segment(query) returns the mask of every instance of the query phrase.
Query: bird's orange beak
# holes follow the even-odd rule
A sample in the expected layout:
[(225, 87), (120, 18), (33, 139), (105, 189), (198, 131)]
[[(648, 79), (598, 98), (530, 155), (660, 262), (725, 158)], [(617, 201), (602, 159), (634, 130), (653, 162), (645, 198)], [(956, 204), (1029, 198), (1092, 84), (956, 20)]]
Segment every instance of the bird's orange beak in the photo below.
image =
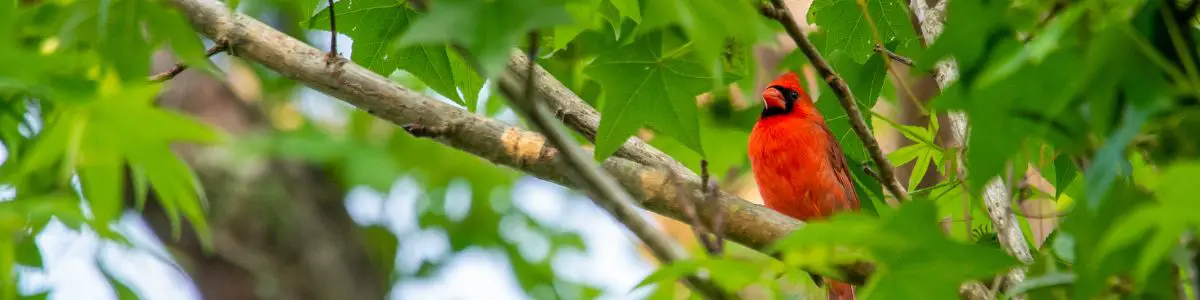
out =
[(784, 98), (784, 97), (778, 89), (770, 87), (768, 87), (762, 92), (764, 105), (767, 107), (781, 108), (785, 108), (786, 104)]

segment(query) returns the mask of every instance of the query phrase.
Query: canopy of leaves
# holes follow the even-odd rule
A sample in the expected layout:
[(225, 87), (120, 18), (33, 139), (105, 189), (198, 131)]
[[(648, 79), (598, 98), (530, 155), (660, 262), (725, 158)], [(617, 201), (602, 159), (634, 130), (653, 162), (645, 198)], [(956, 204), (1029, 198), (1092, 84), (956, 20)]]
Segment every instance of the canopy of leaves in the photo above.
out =
[[(872, 132), (897, 132), (881, 142), (906, 141), (886, 155), (893, 165), (912, 165), (905, 184), (916, 201), (889, 206), (863, 142), (850, 127), (850, 119), (823, 76), (817, 77), (817, 106), (846, 156), (863, 209), (810, 223), (777, 242), (784, 260), (750, 260), (734, 255), (699, 258), (665, 265), (641, 283), (657, 286), (652, 297), (675, 296), (672, 282), (687, 274), (704, 274), (726, 290), (766, 289), (771, 296), (800, 297), (811, 284), (800, 269), (838, 278), (834, 265), (860, 259), (876, 263), (876, 271), (859, 290), (864, 298), (955, 298), (961, 282), (990, 279), (1019, 265), (1000, 248), (980, 196), (986, 183), (998, 177), (1010, 188), (1017, 222), (1034, 253), (1027, 280), (1004, 291), (1009, 296), (1090, 298), (1185, 298), (1200, 293), (1180, 275), (1195, 271), (1197, 213), (1195, 177), (1200, 176), (1200, 49), (1194, 1), (949, 1), (943, 33), (931, 46), (918, 42), (906, 0), (816, 1), (807, 13), (817, 30), (807, 35), (849, 87)], [(519, 174), (426, 139), (415, 138), (359, 110), (337, 110), (338, 122), (296, 113), (297, 84), (275, 71), (251, 64), (249, 73), (235, 67), (247, 63), (235, 58), (219, 65), (205, 55), (205, 42), (183, 14), (163, 0), (59, 1), (0, 0), (0, 141), (6, 156), (0, 166), (0, 189), (13, 192), (0, 202), (0, 298), (17, 295), (17, 268), (41, 268), (45, 264), (34, 238), (52, 221), (128, 245), (112, 226), (127, 208), (142, 209), (151, 199), (164, 209), (175, 239), (192, 227), (203, 246), (210, 247), (210, 190), (223, 188), (203, 183), (177, 149), (184, 144), (215, 145), (243, 157), (299, 161), (329, 173), (337, 186), (389, 192), (401, 178), (414, 182), (422, 200), (412, 214), (419, 228), (400, 232), (375, 220), (360, 224), (363, 252), (391, 281), (431, 275), (452, 260), (447, 256), (407, 262), (396, 255), (415, 234), (442, 234), (451, 254), (482, 249), (505, 256), (521, 289), (534, 298), (590, 298), (599, 292), (552, 267), (555, 254), (607, 245), (585, 245), (578, 235), (545, 224), (514, 205)], [(503, 98), (483, 87), (505, 72), (509, 57), (533, 41), (544, 48), (535, 61), (601, 114), (593, 143), (597, 159), (606, 159), (630, 138), (651, 138), (650, 143), (696, 171), (703, 158), (714, 172), (742, 168), (725, 188), (746, 185), (746, 138), (761, 109), (757, 87), (784, 69), (804, 73), (807, 58), (796, 50), (777, 58), (783, 29), (758, 11), (766, 1), (634, 0), (341, 0), (328, 7), (324, 0), (228, 1), (233, 10), (258, 18), (304, 41), (315, 31), (330, 32), (335, 11), (338, 33), (350, 37), (349, 60), (413, 90), (431, 90), (473, 113), (515, 124)], [(262, 113), (266, 130), (232, 138), (187, 116), (158, 107), (155, 101), (164, 86), (147, 81), (154, 52), (167, 49), (180, 62), (215, 79), (234, 73), (240, 81), (262, 83), (237, 92)], [(926, 104), (902, 81), (931, 74), (936, 63), (954, 59), (958, 77)], [(967, 141), (948, 141), (946, 113), (963, 112), (970, 124)], [(101, 265), (102, 275), (121, 299), (137, 293)], [(1051, 202), (1056, 211), (1039, 217), (1018, 209), (1031, 201)], [(903, 67), (875, 49), (879, 46), (916, 59), (915, 67)], [(1053, 217), (1061, 227), (1034, 225)], [(461, 211), (450, 208), (456, 200), (468, 203)], [(753, 196), (752, 189), (731, 192)]]

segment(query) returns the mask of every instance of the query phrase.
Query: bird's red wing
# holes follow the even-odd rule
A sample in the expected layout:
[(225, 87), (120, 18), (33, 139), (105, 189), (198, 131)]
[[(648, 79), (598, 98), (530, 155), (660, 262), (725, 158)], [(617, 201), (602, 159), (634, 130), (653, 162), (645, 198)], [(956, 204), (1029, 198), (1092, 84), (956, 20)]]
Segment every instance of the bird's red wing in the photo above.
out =
[(825, 131), (828, 141), (827, 153), (831, 168), (845, 195), (845, 199), (849, 202), (850, 210), (856, 211), (860, 209), (859, 200), (855, 191), (849, 172), (848, 166), (845, 160), (844, 155), (836, 138), (826, 125), (819, 126)]

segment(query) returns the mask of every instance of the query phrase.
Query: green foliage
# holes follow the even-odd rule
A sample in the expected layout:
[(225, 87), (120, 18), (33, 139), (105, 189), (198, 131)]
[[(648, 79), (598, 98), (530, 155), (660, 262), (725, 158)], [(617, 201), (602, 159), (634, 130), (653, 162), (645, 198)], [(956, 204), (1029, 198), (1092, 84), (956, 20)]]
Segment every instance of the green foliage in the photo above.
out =
[[(170, 145), (177, 143), (210, 143), (220, 141), (219, 134), (185, 116), (152, 106), (160, 87), (146, 83), (151, 49), (168, 45), (182, 61), (212, 75), (220, 74), (207, 58), (203, 46), (182, 15), (160, 1), (110, 1), (98, 6), (79, 3), (43, 3), (22, 6), (5, 12), (13, 19), (28, 23), (19, 29), (8, 23), (0, 31), (19, 34), (0, 37), (0, 54), (7, 66), (0, 76), (0, 95), (5, 109), (0, 122), (6, 125), (2, 137), (8, 157), (0, 168), (0, 184), (16, 190), (15, 200), (6, 203), (4, 231), (20, 240), (27, 234), (36, 235), (52, 217), (77, 230), (85, 223), (102, 236), (119, 241), (124, 239), (109, 228), (124, 208), (125, 190), (123, 183), (127, 170), (136, 170), (145, 184), (136, 185), (139, 194), (152, 188), (171, 219), (176, 237), (181, 226), (181, 215), (191, 223), (205, 247), (211, 246), (204, 216), (204, 197), (190, 168), (172, 152)], [(22, 247), (21, 263), (30, 263), (36, 256)], [(72, 176), (79, 178), (79, 194), (73, 193)], [(83, 215), (77, 206), (88, 205), (89, 214)]]
[(876, 263), (877, 271), (857, 293), (865, 299), (888, 298), (957, 299), (958, 285), (967, 280), (980, 279), (1016, 266), (1019, 262), (998, 248), (953, 241), (944, 236), (936, 224), (936, 207), (928, 200), (905, 203), (894, 215), (882, 218), (872, 217), (856, 213), (840, 214), (828, 220), (812, 222), (778, 241), (771, 248), (783, 257), (782, 263), (749, 264), (731, 259), (698, 259), (675, 263), (662, 268), (644, 279), (641, 285), (667, 282), (704, 270), (721, 286), (730, 291), (739, 291), (753, 284), (775, 285), (788, 283), (773, 282), (789, 273), (800, 272), (799, 269), (819, 270), (823, 273), (837, 276), (830, 263), (867, 259)]
[[(674, 25), (682, 29), (686, 34), (689, 41), (694, 44), (697, 57), (701, 65), (716, 71), (718, 58), (726, 52), (729, 41), (752, 44), (760, 40), (769, 39), (767, 28), (757, 13), (752, 1), (741, 0), (725, 1), (679, 0), (668, 0), (666, 1), (643, 1), (644, 13), (650, 17), (646, 17), (639, 28), (639, 33), (650, 34), (663, 27)], [(719, 79), (721, 74), (714, 72)]]
[[(827, 222), (814, 222), (779, 241), (774, 247), (784, 253), (785, 261), (812, 262), (811, 254), (829, 251), (833, 247), (849, 247), (862, 250), (877, 263), (877, 272), (869, 281), (863, 290), (864, 298), (887, 297), (934, 299), (956, 299), (959, 284), (967, 280), (980, 279), (1017, 265), (1017, 261), (998, 248), (956, 242), (945, 237), (935, 223), (937, 219), (936, 207), (928, 200), (918, 200), (902, 205), (895, 215), (882, 219), (868, 218), (856, 215), (840, 215)], [(818, 262), (812, 268), (821, 269), (827, 267)]]
[[(404, 3), (393, 0), (350, 0), (335, 2), (334, 9), (338, 15), (339, 33), (345, 34), (354, 40), (351, 57), (352, 61), (381, 75), (389, 75), (398, 68), (416, 76), (436, 92), (466, 106), (474, 112), (483, 81), (452, 48), (444, 44), (436, 44), (404, 46), (397, 43), (403, 33), (407, 31), (420, 15)], [(305, 24), (312, 29), (329, 30), (329, 7), (314, 14)]]
[(421, 44), (437, 44), (449, 42), (461, 45), (477, 58), (485, 78), (494, 78), (500, 72), (507, 61), (512, 49), (526, 32), (570, 22), (570, 17), (562, 7), (564, 0), (494, 1), (470, 0), (447, 0), (432, 2), (431, 13), (420, 18), (406, 31), (400, 42), (401, 46)]
[[(823, 32), (818, 39), (824, 40), (824, 45), (819, 49), (826, 55), (841, 52), (856, 63), (863, 64), (876, 52), (874, 48), (876, 44), (885, 45), (894, 43), (905, 50), (917, 41), (917, 37), (909, 20), (906, 1), (894, 0), (861, 1), (851, 0), (833, 0), (831, 1), (814, 1), (809, 13), (811, 20), (823, 28)], [(866, 6), (868, 14), (860, 7), (860, 3)]]
[[(875, 263), (876, 271), (858, 291), (863, 298), (952, 298), (965, 280), (989, 280), (1019, 263), (1003, 251), (980, 197), (985, 184), (998, 175), (1008, 183), (1015, 205), (1031, 199), (1051, 199), (1065, 215), (1043, 244), (1036, 243), (1030, 227), (1036, 217), (1013, 211), (1035, 256), (1026, 281), (1004, 290), (1004, 295), (1036, 298), (1173, 298), (1194, 247), (1180, 242), (1195, 238), (1198, 229), (1195, 178), (1200, 176), (1200, 55), (1195, 16), (1179, 1), (949, 1), (945, 31), (931, 46), (919, 44), (905, 0), (835, 1), (817, 1), (807, 13), (819, 29), (808, 36), (849, 86), (869, 129), (884, 121), (913, 143), (887, 154), (892, 165), (914, 164), (906, 185), (915, 200), (892, 208), (870, 170), (877, 170), (836, 96), (820, 77), (816, 104), (846, 156), (863, 209), (810, 223), (775, 244), (783, 260), (749, 260), (734, 255), (697, 258), (666, 265), (643, 280), (641, 286), (656, 285), (653, 297), (678, 296), (672, 283), (687, 274), (702, 274), (729, 291), (765, 290), (769, 297), (800, 297), (813, 286), (802, 269), (837, 278), (836, 264), (860, 260)], [(110, 227), (127, 207), (141, 208), (152, 197), (165, 209), (176, 237), (187, 220), (207, 248), (206, 196), (191, 168), (171, 150), (181, 143), (233, 145), (237, 155), (305, 161), (325, 169), (340, 186), (390, 191), (398, 178), (411, 178), (420, 188), (419, 230), (445, 233), (451, 253), (483, 249), (506, 257), (521, 288), (532, 298), (591, 298), (598, 289), (565, 279), (550, 263), (559, 252), (586, 250), (578, 235), (542, 224), (512, 204), (519, 174), (429, 140), (415, 138), (361, 111), (349, 112), (345, 124), (327, 124), (309, 117), (289, 123), (275, 113), (295, 96), (296, 83), (274, 71), (252, 65), (262, 87), (260, 106), (279, 127), (231, 139), (182, 115), (154, 106), (160, 86), (146, 83), (152, 52), (168, 48), (186, 65), (213, 76), (223, 76), (186, 18), (164, 0), (60, 1), (0, 1), (0, 138), (7, 156), (0, 168), (0, 186), (16, 193), (0, 203), (0, 299), (16, 296), (16, 266), (41, 268), (44, 260), (33, 239), (52, 220), (120, 242), (125, 239)], [(718, 179), (726, 169), (744, 167), (747, 135), (760, 113), (758, 84), (777, 73), (759, 71), (759, 53), (773, 46), (783, 30), (757, 11), (765, 1), (635, 0), (444, 0), (415, 3), (399, 0), (343, 0), (335, 2), (339, 32), (352, 39), (351, 61), (415, 90), (431, 90), (482, 116), (506, 116), (504, 98), (484, 92), (484, 82), (505, 73), (509, 56), (526, 47), (531, 32), (540, 33), (537, 63), (602, 114), (594, 143), (596, 158), (605, 159), (642, 128), (658, 134), (650, 143), (696, 171), (703, 158)], [(955, 59), (958, 78), (920, 111), (931, 120), (923, 126), (902, 125), (891, 116), (872, 112), (881, 96), (894, 105), (910, 90), (894, 83), (899, 74), (875, 48), (876, 44), (917, 59), (910, 71), (927, 75), (940, 60)], [(227, 1), (235, 10), (281, 23), (272, 25), (304, 41), (311, 30), (330, 30), (330, 15), (322, 0)], [(372, 263), (380, 265), (390, 281), (434, 275), (449, 259), (434, 257), (415, 269), (393, 269), (406, 236), (377, 224), (363, 224), (361, 236)], [(965, 146), (944, 140), (950, 124), (937, 121), (948, 112), (964, 112), (971, 126)], [(794, 50), (775, 69), (800, 70), (809, 61)], [(525, 233), (549, 241), (548, 251), (533, 250), (523, 242)], [(137, 295), (101, 268), (121, 299)], [(465, 199), (470, 203), (463, 214), (446, 208), (448, 203)], [(939, 175), (932, 185), (920, 186), (925, 175)]]
[(602, 159), (611, 154), (643, 124), (675, 138), (698, 153), (704, 154), (699, 135), (695, 96), (712, 88), (712, 82), (703, 64), (688, 56), (690, 47), (673, 34), (662, 32), (649, 33), (637, 42), (620, 48), (600, 56), (588, 66), (585, 72), (596, 79), (607, 90), (604, 106), (601, 111), (602, 116), (596, 139), (596, 157)]

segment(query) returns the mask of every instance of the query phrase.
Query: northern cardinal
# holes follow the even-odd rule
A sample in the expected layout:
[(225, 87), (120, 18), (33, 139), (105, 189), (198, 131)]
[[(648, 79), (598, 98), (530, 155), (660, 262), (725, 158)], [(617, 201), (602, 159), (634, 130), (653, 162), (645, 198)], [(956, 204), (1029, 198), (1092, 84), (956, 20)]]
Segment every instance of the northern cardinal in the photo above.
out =
[[(794, 218), (806, 221), (826, 218), (837, 212), (859, 210), (859, 201), (853, 187), (842, 150), (809, 96), (801, 86), (796, 74), (789, 72), (772, 81), (762, 93), (765, 108), (750, 135), (748, 152), (753, 172), (763, 200), (767, 207)], [(828, 299), (855, 299), (854, 286), (844, 283), (826, 279), (822, 280), (829, 285)]]

